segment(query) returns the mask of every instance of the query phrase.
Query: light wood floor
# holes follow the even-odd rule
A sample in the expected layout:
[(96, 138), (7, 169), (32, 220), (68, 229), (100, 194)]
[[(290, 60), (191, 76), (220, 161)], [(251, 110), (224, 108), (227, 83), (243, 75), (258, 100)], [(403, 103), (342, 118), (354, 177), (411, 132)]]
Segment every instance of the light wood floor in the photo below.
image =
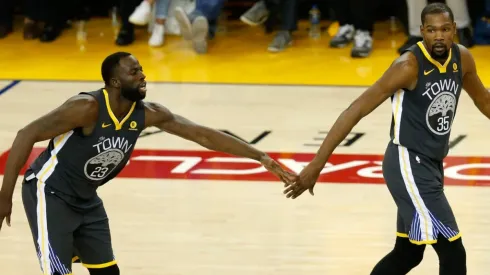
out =
[[(132, 177), (122, 176), (99, 190), (110, 216), (116, 257), (124, 274), (224, 274), (262, 274), (266, 275), (313, 274), (369, 274), (371, 267), (393, 246), (396, 212), (390, 195), (384, 184), (364, 184), (356, 180), (350, 184), (329, 182), (317, 185), (315, 198), (308, 195), (294, 201), (282, 197), (282, 184), (274, 181), (240, 180), (227, 180), (219, 177), (197, 180), (154, 178), (141, 178), (148, 170), (160, 169), (149, 162), (147, 167)], [(200, 123), (222, 129), (226, 129), (249, 141), (265, 129), (272, 132), (255, 146), (268, 152), (282, 152), (284, 158), (295, 153), (313, 153), (317, 148), (303, 145), (318, 135), (318, 131), (328, 129), (336, 117), (363, 89), (358, 88), (182, 84), (149, 84), (148, 100), (162, 102), (172, 110)], [(99, 83), (57, 82), (37, 82), (23, 81), (0, 97), (0, 111), (3, 117), (15, 117), (0, 121), (0, 146), (3, 152), (8, 150), (17, 130), (23, 125), (54, 107), (74, 93), (99, 88)], [(487, 235), (490, 225), (487, 221), (490, 207), (490, 187), (472, 187), (470, 181), (461, 181), (459, 186), (446, 186), (447, 195), (457, 216), (467, 249), (469, 274), (484, 274), (490, 267), (488, 260), (490, 241)], [(20, 199), (20, 190), (16, 189), (12, 227), (5, 227), (0, 234), (0, 264), (3, 274), (16, 275), (39, 274), (38, 263)], [(461, 100), (452, 136), (464, 134), (466, 138), (451, 150), (450, 158), (478, 156), (486, 156), (486, 138), (490, 133), (487, 119), (482, 117), (464, 93)], [(364, 155), (382, 155), (387, 142), (390, 117), (390, 105), (387, 101), (357, 126), (354, 130), (366, 134), (350, 147), (339, 147), (335, 154)], [(178, 150), (194, 153), (204, 151), (198, 146), (170, 135), (156, 134), (141, 139), (135, 148), (159, 151)], [(425, 260), (412, 274), (437, 274), (438, 260), (432, 249), (427, 249)], [(75, 265), (74, 274), (88, 274), (81, 266)], [(482, 174), (484, 170), (472, 170), (473, 174)], [(167, 170), (173, 169), (177, 164), (168, 164)], [(128, 166), (137, 165), (134, 158)], [(36, 100), (29, 100), (39, 95), (43, 95)], [(35, 148), (40, 148), (46, 143), (40, 143)]]
[[(260, 172), (232, 176), (230, 171), (256, 168), (255, 164), (223, 163), (223, 159), (187, 141), (164, 134), (145, 135), (136, 145), (137, 153), (121, 176), (99, 190), (110, 218), (115, 254), (123, 274), (160, 275), (227, 275), (231, 274), (278, 275), (315, 274), (354, 275), (368, 274), (377, 261), (391, 249), (395, 238), (395, 208), (390, 195), (379, 175), (379, 164), (388, 141), (391, 105), (387, 102), (358, 124), (353, 132), (361, 137), (351, 145), (339, 147), (332, 159), (332, 164), (317, 186), (315, 198), (306, 195), (295, 201), (284, 199), (281, 184)], [(51, 44), (22, 40), (20, 31), (0, 42), (0, 91), (13, 80), (24, 80), (0, 96), (0, 152), (7, 152), (19, 128), (55, 107), (75, 93), (100, 88), (100, 63), (107, 54), (120, 50), (133, 52), (140, 60), (148, 77), (148, 100), (158, 101), (174, 111), (199, 123), (230, 132), (250, 142), (265, 132), (265, 137), (254, 146), (269, 153), (296, 172), (312, 157), (323, 137), (343, 109), (364, 90), (361, 86), (372, 84), (397, 55), (395, 50), (404, 40), (402, 33), (391, 34), (386, 28), (378, 27), (375, 37), (375, 50), (370, 58), (355, 61), (349, 57), (349, 48), (337, 50), (328, 49), (328, 36), (317, 42), (308, 40), (304, 28), (297, 33), (294, 46), (283, 53), (271, 54), (265, 50), (272, 37), (264, 35), (260, 29), (231, 24), (226, 35), (219, 35), (208, 55), (197, 56), (178, 37), (169, 37), (164, 48), (152, 49), (147, 46), (147, 34), (140, 30), (138, 42), (129, 47), (113, 46), (113, 34), (108, 21), (95, 20), (88, 22), (88, 41), (83, 52), (75, 38), (75, 30), (68, 30), (61, 39)], [(446, 192), (463, 234), (468, 256), (468, 274), (487, 274), (489, 269), (490, 191), (488, 138), (490, 131), (488, 119), (483, 117), (464, 93), (461, 99), (451, 138), (456, 141), (446, 162)], [(4, 227), (0, 233), (0, 271), (7, 275), (25, 275), (40, 274), (32, 240), (17, 187), (14, 199), (12, 228)], [(472, 50), (485, 85), (490, 86), (490, 59), (487, 47), (477, 47)], [(439, 274), (436, 254), (429, 248), (421, 265), (410, 274), (427, 275)], [(201, 160), (188, 171), (178, 172), (179, 161), (163, 162), (160, 155), (175, 158), (195, 157)], [(80, 265), (74, 265), (74, 275), (88, 274)], [(45, 142), (36, 145), (37, 151), (45, 146)], [(462, 169), (469, 163), (474, 169)]]

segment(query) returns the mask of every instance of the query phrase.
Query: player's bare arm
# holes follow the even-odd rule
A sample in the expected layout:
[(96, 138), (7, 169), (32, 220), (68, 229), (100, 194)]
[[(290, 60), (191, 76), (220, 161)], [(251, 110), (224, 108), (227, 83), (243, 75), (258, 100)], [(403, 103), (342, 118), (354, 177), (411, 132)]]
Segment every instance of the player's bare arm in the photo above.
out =
[(284, 190), (284, 193), (289, 197), (295, 198), (301, 194), (308, 188), (312, 196), (314, 185), (330, 156), (335, 149), (361, 119), (369, 114), (397, 91), (404, 88), (411, 89), (415, 88), (417, 79), (418, 67), (416, 59), (414, 55), (410, 53), (406, 53), (397, 59), (381, 77), (379, 80), (370, 87), (355, 100), (351, 104), (347, 109), (343, 111), (334, 124), (326, 137), (313, 160), (303, 169), (297, 182)]
[(5, 169), (5, 173), (2, 186), (0, 192), (0, 229), (5, 217), (7, 217), (7, 223), (10, 227), (10, 215), (12, 198), (15, 186), (20, 170), (26, 162), (30, 154), (35, 143), (53, 138), (59, 135), (78, 127), (91, 127), (96, 120), (98, 112), (98, 104), (90, 95), (78, 95), (68, 100), (63, 104), (54, 110), (30, 123), (18, 131), (11, 148)]
[(463, 88), (469, 95), (478, 109), (487, 117), (490, 118), (490, 94), (481, 81), (478, 75), (474, 59), (468, 49), (463, 46), (459, 45), (461, 54), (461, 60), (463, 68)]
[(204, 147), (211, 150), (224, 152), (234, 155), (253, 159), (259, 161), (264, 167), (277, 176), (286, 184), (291, 184), (296, 178), (290, 173), (285, 171), (278, 163), (273, 160), (265, 153), (234, 137), (211, 128), (197, 124), (179, 115), (173, 113), (163, 106), (157, 103), (146, 103), (145, 117), (146, 121), (145, 126), (149, 127), (153, 126), (167, 132), (199, 144)]

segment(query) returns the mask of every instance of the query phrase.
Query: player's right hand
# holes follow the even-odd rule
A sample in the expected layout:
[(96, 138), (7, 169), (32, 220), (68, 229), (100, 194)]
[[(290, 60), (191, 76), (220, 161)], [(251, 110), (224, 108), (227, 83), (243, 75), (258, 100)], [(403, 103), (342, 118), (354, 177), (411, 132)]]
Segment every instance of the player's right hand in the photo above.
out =
[(11, 216), (12, 208), (12, 197), (0, 191), (0, 230), (1, 230), (3, 223), (4, 219), (6, 219), (6, 224), (10, 227)]

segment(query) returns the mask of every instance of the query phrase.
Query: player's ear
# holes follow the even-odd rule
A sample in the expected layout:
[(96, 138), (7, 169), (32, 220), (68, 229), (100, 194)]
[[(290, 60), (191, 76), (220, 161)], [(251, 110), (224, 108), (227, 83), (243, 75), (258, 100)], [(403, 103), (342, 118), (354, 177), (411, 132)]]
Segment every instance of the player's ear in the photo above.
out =
[(120, 88), (120, 82), (119, 80), (115, 78), (111, 78), (111, 82), (112, 86), (116, 88)]

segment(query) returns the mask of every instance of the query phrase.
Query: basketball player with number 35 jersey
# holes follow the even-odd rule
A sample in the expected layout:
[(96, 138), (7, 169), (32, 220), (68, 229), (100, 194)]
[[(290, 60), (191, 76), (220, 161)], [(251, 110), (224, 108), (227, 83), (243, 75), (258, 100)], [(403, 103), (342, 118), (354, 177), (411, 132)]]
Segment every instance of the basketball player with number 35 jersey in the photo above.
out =
[[(35, 143), (44, 140), (50, 140), (49, 145), (27, 169), (22, 186), (22, 197), (42, 272), (46, 275), (63, 275), (72, 274), (72, 262), (81, 262), (89, 271), (90, 275), (119, 275), (120, 271), (114, 256), (108, 219), (102, 201), (96, 192), (99, 187), (118, 175), (128, 162), (142, 129), (153, 126), (167, 132), (195, 142), (206, 148), (256, 160), (285, 183), (290, 185), (297, 177), (283, 168), (266, 154), (227, 134), (192, 122), (174, 113), (157, 103), (143, 101), (146, 95), (146, 77), (137, 59), (129, 53), (118, 52), (108, 56), (102, 64), (102, 77), (106, 86), (96, 91), (76, 95), (57, 108), (26, 126), (18, 132), (8, 157), (0, 195), (0, 230), (5, 218), (9, 227), (12, 208), (12, 198), (17, 178)], [(142, 274), (156, 272), (142, 270)]]
[(447, 5), (440, 3), (433, 3), (425, 7), (421, 15), (422, 23), (421, 32), (424, 39), (403, 53), (374, 85), (369, 88), (343, 112), (332, 127), (315, 157), (301, 172), (298, 181), (284, 190), (287, 197), (296, 198), (306, 190), (313, 194), (313, 188), (320, 173), (333, 151), (359, 121), (370, 113), (387, 99), (391, 98), (392, 112), (392, 121), (390, 131), (391, 139), (387, 147), (383, 162), (383, 173), (386, 184), (397, 206), (396, 239), (394, 248), (372, 270), (371, 275), (397, 275), (406, 274), (422, 261), (426, 245), (432, 245), (439, 257), (440, 275), (466, 275), (466, 251), (463, 245), (461, 234), (452, 210), (444, 193), (444, 182), (443, 159), (448, 155), (450, 131), (456, 114), (459, 99), (463, 88), (473, 100), (476, 106), (486, 117), (490, 118), (490, 94), (485, 88), (477, 75), (475, 63), (471, 54), (466, 48), (453, 42), (456, 29), (453, 13)]

